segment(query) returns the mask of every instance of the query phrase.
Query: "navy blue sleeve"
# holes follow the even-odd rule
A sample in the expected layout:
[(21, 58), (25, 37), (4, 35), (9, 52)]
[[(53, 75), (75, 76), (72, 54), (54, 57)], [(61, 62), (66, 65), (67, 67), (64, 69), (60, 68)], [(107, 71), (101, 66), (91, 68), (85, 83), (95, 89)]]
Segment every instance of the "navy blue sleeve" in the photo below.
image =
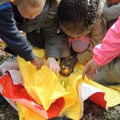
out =
[(13, 15), (12, 7), (10, 7), (0, 10), (0, 39), (1, 37), (3, 41), (18, 55), (23, 58), (27, 61), (31, 61), (34, 57), (34, 55), (32, 51), (32, 48), (25, 39), (20, 33), (15, 23)]

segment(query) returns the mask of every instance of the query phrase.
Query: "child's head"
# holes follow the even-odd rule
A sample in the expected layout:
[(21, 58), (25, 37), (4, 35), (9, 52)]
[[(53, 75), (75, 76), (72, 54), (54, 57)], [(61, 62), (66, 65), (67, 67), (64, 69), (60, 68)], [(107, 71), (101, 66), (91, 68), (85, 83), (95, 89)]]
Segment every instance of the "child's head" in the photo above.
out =
[(96, 0), (96, 3), (93, 3), (92, 0), (62, 0), (59, 6), (58, 11), (58, 15), (60, 22), (60, 24), (64, 32), (68, 35), (75, 38), (79, 36), (78, 35), (82, 30), (82, 29), (86, 27), (86, 28), (93, 24), (93, 21), (96, 17), (96, 13), (98, 6), (98, 1), (100, 0)]
[(46, 0), (11, 0), (11, 2), (13, 2), (17, 7), (20, 13), (24, 18), (33, 19), (41, 13), (44, 7)]

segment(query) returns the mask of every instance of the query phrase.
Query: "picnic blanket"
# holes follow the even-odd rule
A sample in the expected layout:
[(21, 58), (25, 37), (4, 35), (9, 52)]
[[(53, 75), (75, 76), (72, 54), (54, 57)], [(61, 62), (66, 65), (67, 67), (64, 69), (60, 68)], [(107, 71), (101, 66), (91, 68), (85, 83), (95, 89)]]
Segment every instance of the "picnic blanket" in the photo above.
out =
[[(120, 104), (120, 85), (106, 87), (86, 78), (82, 81), (81, 75), (83, 68), (83, 66), (78, 63), (76, 65), (74, 69), (74, 72), (69, 76), (63, 76), (59, 74), (55, 74), (45, 65), (39, 70), (29, 62), (24, 61), (22, 58), (18, 57), (17, 59), (9, 61), (4, 62), (0, 67), (0, 73), (1, 71), (4, 75), (0, 77), (0, 90), (2, 94), (6, 99), (18, 112), (19, 116), (19, 120), (44, 120), (58, 116), (65, 115), (70, 118), (75, 120), (79, 120), (83, 115), (84, 105), (84, 101), (89, 98), (91, 100), (102, 107), (106, 109), (115, 105)], [(34, 48), (34, 53), (38, 56), (43, 58), (45, 64), (45, 51), (42, 49), (38, 49)]]

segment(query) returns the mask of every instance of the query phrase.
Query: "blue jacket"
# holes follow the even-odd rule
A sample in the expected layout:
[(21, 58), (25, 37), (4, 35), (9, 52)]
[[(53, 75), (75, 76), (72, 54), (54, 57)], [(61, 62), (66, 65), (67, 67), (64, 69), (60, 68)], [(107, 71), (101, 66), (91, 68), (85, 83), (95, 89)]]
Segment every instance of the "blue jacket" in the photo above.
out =
[(1, 2), (4, 2), (2, 1), (4, 0), (0, 1), (0, 39), (1, 37), (3, 41), (18, 55), (23, 58), (27, 61), (31, 61), (34, 57), (34, 55), (32, 51), (32, 47), (30, 46), (26, 40), (20, 33), (15, 23), (14, 16), (13, 18), (13, 13), (11, 3), (7, 3), (1, 4)]

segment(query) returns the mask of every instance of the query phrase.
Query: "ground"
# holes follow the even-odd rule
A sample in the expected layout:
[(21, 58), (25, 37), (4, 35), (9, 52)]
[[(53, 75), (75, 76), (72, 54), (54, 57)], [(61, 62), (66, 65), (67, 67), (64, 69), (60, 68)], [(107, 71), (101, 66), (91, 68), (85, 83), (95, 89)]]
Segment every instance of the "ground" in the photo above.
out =
[[(94, 103), (89, 100), (86, 100), (84, 103), (84, 109), (83, 118), (82, 116), (81, 120), (120, 120), (120, 105), (118, 105), (114, 107), (108, 109), (107, 111)], [(17, 111), (8, 104), (4, 104), (6, 105), (1, 105), (0, 108), (0, 120), (19, 120)]]

